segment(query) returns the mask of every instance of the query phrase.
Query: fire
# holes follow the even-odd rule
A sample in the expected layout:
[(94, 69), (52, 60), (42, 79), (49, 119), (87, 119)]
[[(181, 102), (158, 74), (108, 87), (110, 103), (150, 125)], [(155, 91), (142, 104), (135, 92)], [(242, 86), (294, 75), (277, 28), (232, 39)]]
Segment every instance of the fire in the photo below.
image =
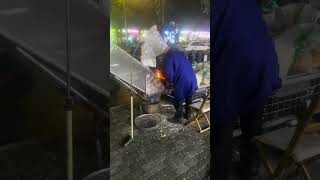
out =
[(158, 68), (156, 71), (155, 69), (155, 75), (156, 79), (161, 80), (165, 80), (165, 78), (162, 73)]

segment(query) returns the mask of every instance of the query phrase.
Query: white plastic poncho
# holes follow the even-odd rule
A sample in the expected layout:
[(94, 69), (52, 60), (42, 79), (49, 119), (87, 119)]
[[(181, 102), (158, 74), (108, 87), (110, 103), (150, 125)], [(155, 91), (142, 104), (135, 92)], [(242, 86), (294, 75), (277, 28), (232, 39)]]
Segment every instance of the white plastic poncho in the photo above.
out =
[(148, 32), (146, 33), (145, 37), (142, 38), (143, 44), (141, 48), (141, 61), (144, 66), (155, 67), (156, 67), (156, 57), (160, 55), (165, 52), (165, 50), (169, 47), (161, 36), (157, 29), (157, 27), (155, 24), (154, 26), (150, 28)]

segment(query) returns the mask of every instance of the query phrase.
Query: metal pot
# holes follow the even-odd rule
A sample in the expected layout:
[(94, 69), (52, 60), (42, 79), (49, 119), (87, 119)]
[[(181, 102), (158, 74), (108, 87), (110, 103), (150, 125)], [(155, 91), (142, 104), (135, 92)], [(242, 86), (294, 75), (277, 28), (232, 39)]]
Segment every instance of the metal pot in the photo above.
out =
[(158, 113), (160, 108), (160, 102), (156, 102), (152, 103), (148, 102), (143, 102), (142, 105), (143, 111), (149, 114)]

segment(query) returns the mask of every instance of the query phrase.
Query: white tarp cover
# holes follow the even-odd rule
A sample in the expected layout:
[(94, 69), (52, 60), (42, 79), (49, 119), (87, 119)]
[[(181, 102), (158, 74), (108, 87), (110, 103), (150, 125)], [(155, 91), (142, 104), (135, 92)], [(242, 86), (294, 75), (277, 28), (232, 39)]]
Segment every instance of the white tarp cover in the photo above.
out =
[(156, 25), (153, 25), (146, 34), (144, 38), (143, 36), (141, 39), (143, 42), (143, 44), (141, 48), (141, 61), (143, 65), (150, 67), (156, 67), (156, 57), (163, 53), (168, 47), (168, 46), (158, 31)]

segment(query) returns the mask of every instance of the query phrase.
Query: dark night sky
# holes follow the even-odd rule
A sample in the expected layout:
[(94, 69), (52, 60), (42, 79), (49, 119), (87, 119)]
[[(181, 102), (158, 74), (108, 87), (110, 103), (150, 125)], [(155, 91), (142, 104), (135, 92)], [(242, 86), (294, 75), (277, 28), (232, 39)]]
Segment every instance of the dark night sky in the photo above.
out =
[[(210, 25), (209, 16), (202, 13), (202, 9), (201, 7), (200, 0), (166, 0), (165, 11), (165, 20), (167, 24), (171, 21), (175, 21), (178, 24), (180, 28), (184, 29), (197, 30), (210, 30)], [(155, 17), (154, 11), (154, 7), (149, 5), (147, 0), (140, 1), (136, 0), (132, 1), (127, 0), (128, 6), (133, 5), (135, 6), (133, 12), (133, 16), (127, 18), (127, 25), (132, 27), (136, 26), (146, 28), (150, 27), (158, 21), (157, 17)], [(119, 17), (118, 21), (122, 22), (124, 17)], [(122, 13), (119, 14), (122, 16)]]
[(166, 1), (170, 1), (168, 5), (169, 6), (166, 10), (168, 20), (171, 18), (178, 23), (179, 23), (182, 28), (184, 27), (189, 29), (202, 30), (209, 30), (210, 28), (210, 17), (202, 13), (201, 4), (200, 5), (200, 0), (168, 0)]

